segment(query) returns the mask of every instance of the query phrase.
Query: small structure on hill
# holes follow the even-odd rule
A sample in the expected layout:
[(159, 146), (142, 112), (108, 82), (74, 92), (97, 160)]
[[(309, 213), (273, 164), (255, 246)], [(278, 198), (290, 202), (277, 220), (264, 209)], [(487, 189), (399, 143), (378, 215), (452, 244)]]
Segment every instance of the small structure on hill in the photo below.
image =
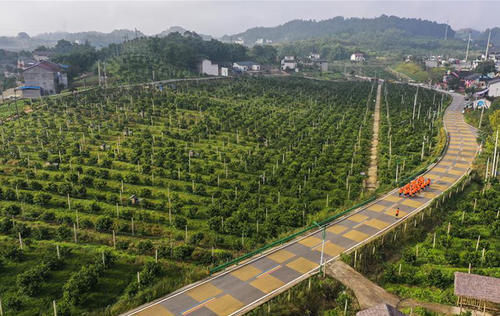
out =
[(360, 311), (355, 315), (358, 316), (404, 316), (406, 315), (402, 313), (392, 306), (387, 304), (380, 304), (370, 308)]
[(500, 97), (500, 78), (492, 80), (488, 83), (488, 95), (491, 97)]
[(25, 86), (31, 86), (40, 87), (40, 91), (42, 95), (49, 95), (59, 93), (62, 89), (67, 88), (68, 84), (68, 80), (67, 75), (65, 71), (65, 66), (54, 63), (47, 61), (42, 61), (37, 63), (32, 66), (25, 69), (23, 73), (24, 80), (25, 82)]
[(241, 72), (254, 71), (259, 71), (261, 70), (261, 66), (258, 64), (254, 62), (250, 61), (242, 61), (238, 62), (234, 62), (233, 65), (233, 70)]
[(460, 308), (470, 308), (482, 311), (492, 311), (496, 312), (500, 311), (500, 278), (489, 277), (473, 274), (459, 272), (455, 272), (454, 289), (454, 294), (458, 297), (457, 304)]
[(297, 67), (297, 61), (295, 60), (295, 56), (285, 56), (281, 61), (281, 69), (284, 71), (289, 71), (287, 70), (296, 71)]
[(199, 67), (200, 74), (204, 75), (217, 76), (219, 75), (219, 68), (218, 64), (215, 64), (211, 61), (207, 59), (203, 59), (200, 64)]
[(365, 61), (365, 58), (363, 53), (355, 53), (351, 55), (350, 60), (353, 62), (361, 62)]

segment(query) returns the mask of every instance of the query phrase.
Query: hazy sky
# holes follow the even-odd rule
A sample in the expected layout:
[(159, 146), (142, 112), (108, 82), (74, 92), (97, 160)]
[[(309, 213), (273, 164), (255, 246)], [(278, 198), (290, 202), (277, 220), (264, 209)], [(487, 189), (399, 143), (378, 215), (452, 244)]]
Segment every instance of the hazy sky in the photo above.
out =
[(482, 30), (489, 27), (500, 26), (500, 1), (458, 0), (450, 1), (379, 1), (375, 0), (355, 1), (184, 1), (89, 1), (82, 2), (68, 1), (8, 1), (0, 0), (0, 36), (5, 35), (11, 36), (23, 31), (33, 35), (45, 32), (64, 31), (74, 32), (90, 30), (108, 32), (114, 29), (124, 28), (131, 29), (135, 28), (147, 34), (155, 34), (172, 26), (179, 25), (196, 32), (218, 36), (240, 32), (255, 26), (274, 26), (295, 19), (325, 19), (337, 16), (374, 17), (383, 14), (426, 19), (441, 22), (449, 22), (454, 29), (470, 27)]

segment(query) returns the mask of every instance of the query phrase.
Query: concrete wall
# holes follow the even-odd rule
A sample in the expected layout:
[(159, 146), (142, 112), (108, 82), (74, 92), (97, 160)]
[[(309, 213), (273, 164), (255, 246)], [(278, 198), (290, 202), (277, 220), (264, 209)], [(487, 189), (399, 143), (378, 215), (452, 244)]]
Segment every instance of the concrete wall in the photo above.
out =
[(218, 76), (219, 74), (218, 64), (212, 64), (212, 62), (210, 60), (204, 59), (201, 64), (201, 74), (205, 74), (207, 75)]
[(45, 94), (52, 94), (56, 93), (55, 77), (55, 73), (44, 69), (40, 67), (34, 67), (27, 70), (23, 73), (24, 80), (26, 86), (39, 86), (43, 89)]
[(500, 82), (496, 82), (498, 83), (491, 84), (489, 87), (488, 95), (491, 97), (500, 97)]

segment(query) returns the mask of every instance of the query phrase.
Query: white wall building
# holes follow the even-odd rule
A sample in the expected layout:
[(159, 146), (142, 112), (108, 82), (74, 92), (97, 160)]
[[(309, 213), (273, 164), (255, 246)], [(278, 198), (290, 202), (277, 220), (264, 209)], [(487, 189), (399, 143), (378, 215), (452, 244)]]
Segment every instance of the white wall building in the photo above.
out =
[(294, 56), (285, 56), (281, 61), (281, 69), (285, 71), (290, 70), (296, 70), (297, 68), (297, 63)]
[(214, 76), (218, 76), (219, 74), (219, 69), (218, 64), (213, 64), (210, 60), (206, 59), (204, 59), (201, 61), (200, 68), (200, 73), (206, 75)]
[(236, 69), (234, 70), (244, 72), (249, 71), (260, 71), (261, 68), (260, 65), (251, 61), (243, 61), (239, 62), (234, 62), (233, 65), (233, 69)]
[(489, 82), (488, 91), (488, 95), (491, 97), (500, 97), (500, 79), (494, 79)]
[(364, 54), (360, 53), (355, 53), (351, 55), (350, 60), (354, 62), (361, 62), (365, 61), (365, 59)]
[(229, 71), (227, 67), (221, 67), (220, 70), (220, 75), (224, 77), (227, 77), (229, 75)]

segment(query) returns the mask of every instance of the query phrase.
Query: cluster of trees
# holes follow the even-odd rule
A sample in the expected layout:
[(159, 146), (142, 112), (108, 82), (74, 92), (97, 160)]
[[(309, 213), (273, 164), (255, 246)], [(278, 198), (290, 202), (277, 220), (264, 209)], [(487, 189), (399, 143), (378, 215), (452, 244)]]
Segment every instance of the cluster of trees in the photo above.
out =
[[(262, 38), (273, 40), (275, 42), (281, 42), (323, 37), (334, 35), (347, 34), (351, 35), (364, 34), (372, 35), (386, 31), (396, 30), (408, 37), (418, 37), (443, 38), (446, 28), (448, 33), (448, 38), (453, 38), (455, 33), (449, 25), (430, 21), (412, 18), (401, 18), (394, 16), (381, 15), (380, 17), (372, 18), (345, 18), (341, 16), (319, 21), (309, 20), (294, 20), (275, 27), (258, 27), (252, 28), (242, 33), (232, 35), (232, 37), (240, 37), (249, 43), (254, 43), (257, 39)], [(223, 39), (229, 39), (228, 35)]]

